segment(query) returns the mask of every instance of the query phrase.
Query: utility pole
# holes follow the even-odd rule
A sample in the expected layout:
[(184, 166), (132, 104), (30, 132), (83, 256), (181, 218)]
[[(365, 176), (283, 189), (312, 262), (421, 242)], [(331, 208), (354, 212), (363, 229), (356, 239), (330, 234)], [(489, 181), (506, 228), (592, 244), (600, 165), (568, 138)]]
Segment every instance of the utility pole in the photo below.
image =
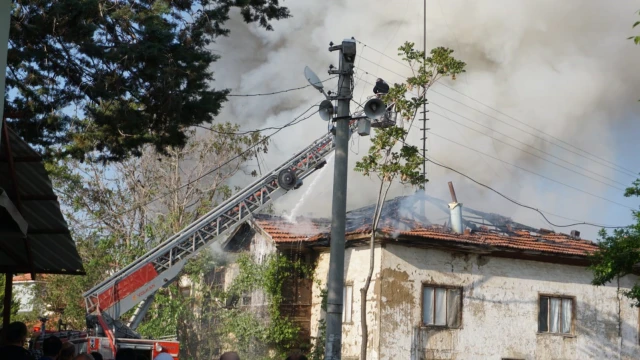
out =
[[(426, 148), (427, 132), (430, 128), (427, 128), (427, 120), (428, 122), (427, 113), (428, 113), (426, 99), (426, 93), (428, 84), (425, 84), (423, 90), (423, 94), (425, 102), (423, 105), (422, 114), (422, 139), (422, 155), (423, 159), (422, 174), (425, 179), (425, 189), (421, 192), (426, 195), (426, 189), (427, 159), (426, 154), (427, 150)], [(426, 63), (426, 0), (423, 0), (423, 5), (423, 66), (426, 66), (425, 61)], [(426, 203), (424, 199), (420, 202), (420, 215), (426, 216)]]
[(337, 116), (333, 119), (336, 124), (335, 142), (336, 146), (335, 155), (333, 190), (331, 234), (330, 243), (330, 263), (328, 281), (328, 287), (325, 356), (326, 360), (341, 360), (342, 321), (343, 303), (344, 269), (346, 210), (347, 190), (348, 156), (349, 123), (351, 119), (350, 110), (350, 102), (352, 98), (352, 91), (351, 87), (356, 49), (356, 42), (352, 39), (346, 39), (339, 45), (330, 44), (329, 51), (339, 51), (339, 70), (330, 69), (329, 74), (339, 74), (337, 100)]

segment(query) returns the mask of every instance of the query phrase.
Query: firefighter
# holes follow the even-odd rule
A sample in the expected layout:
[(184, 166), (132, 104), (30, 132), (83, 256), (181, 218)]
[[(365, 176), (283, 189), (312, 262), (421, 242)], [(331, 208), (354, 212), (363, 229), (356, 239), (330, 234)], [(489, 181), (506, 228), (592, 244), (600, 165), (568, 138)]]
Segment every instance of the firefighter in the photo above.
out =
[(383, 79), (379, 78), (378, 78), (375, 85), (373, 89), (374, 94), (379, 98), (383, 95), (388, 93), (389, 91), (389, 86)]

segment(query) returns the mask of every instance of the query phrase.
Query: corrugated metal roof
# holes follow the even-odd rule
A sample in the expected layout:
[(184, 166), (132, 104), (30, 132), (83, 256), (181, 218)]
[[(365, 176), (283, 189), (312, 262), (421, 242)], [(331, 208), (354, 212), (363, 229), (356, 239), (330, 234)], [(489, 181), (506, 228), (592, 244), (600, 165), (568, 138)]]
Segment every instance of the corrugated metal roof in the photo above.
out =
[[(40, 155), (5, 125), (4, 129), (7, 133), (9, 142), (4, 141), (0, 149), (0, 186), (18, 208), (28, 224), (27, 235), (29, 247), (20, 233), (10, 229), (4, 229), (0, 238), (0, 270), (11, 271), (15, 273), (27, 273), (32, 271), (27, 248), (30, 248), (35, 273), (84, 274), (82, 262), (61, 211), (57, 197), (53, 191), (50, 179), (44, 167)], [(12, 176), (9, 153), (13, 161), (16, 176)]]

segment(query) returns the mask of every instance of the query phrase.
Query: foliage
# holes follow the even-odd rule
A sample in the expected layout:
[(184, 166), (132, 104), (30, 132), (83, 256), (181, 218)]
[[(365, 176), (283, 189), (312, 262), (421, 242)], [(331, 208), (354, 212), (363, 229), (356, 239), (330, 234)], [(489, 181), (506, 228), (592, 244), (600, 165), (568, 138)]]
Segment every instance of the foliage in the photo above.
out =
[(244, 21), (272, 31), (271, 21), (290, 17), (289, 10), (279, 5), (279, 0), (183, 0), (179, 1), (35, 0), (27, 2), (13, 2), (7, 68), (5, 113), (14, 129), (27, 141), (40, 147), (46, 155), (62, 158), (69, 156), (80, 160), (120, 161), (131, 156), (141, 156), (146, 145), (151, 145), (165, 156), (169, 148), (180, 148), (187, 144), (189, 127), (212, 122), (219, 112), (229, 90), (212, 89), (214, 63), (218, 58), (208, 48), (217, 37), (229, 35), (229, 30), (224, 26), (233, 7), (239, 9)]
[[(367, 352), (368, 330), (366, 320), (366, 297), (371, 281), (374, 263), (374, 243), (382, 209), (388, 192), (393, 182), (399, 179), (400, 183), (422, 188), (427, 180), (421, 172), (420, 167), (426, 160), (421, 155), (417, 147), (406, 143), (408, 131), (401, 127), (393, 126), (385, 128), (376, 129), (375, 135), (372, 139), (368, 154), (356, 163), (355, 170), (366, 176), (376, 175), (380, 181), (375, 209), (372, 218), (372, 228), (370, 240), (370, 262), (368, 275), (364, 286), (361, 290), (361, 326), (362, 330), (361, 345), (361, 359), (367, 359)], [(430, 56), (426, 57), (424, 51), (419, 51), (414, 48), (414, 43), (406, 42), (399, 49), (399, 55), (411, 67), (413, 75), (402, 84), (394, 84), (382, 99), (385, 104), (393, 104), (395, 110), (403, 121), (409, 122), (409, 129), (418, 110), (426, 101), (426, 92), (434, 83), (444, 77), (449, 77), (454, 80), (457, 74), (465, 72), (465, 63), (456, 59), (452, 56), (453, 50), (443, 47), (438, 47), (431, 50)], [(409, 93), (415, 89), (419, 93), (409, 98)]]
[[(2, 303), (0, 303), (0, 314), (3, 314), (4, 310), (5, 287), (6, 281), (4, 274), (0, 274), (0, 299), (2, 299)], [(10, 314), (12, 319), (16, 319), (15, 318), (19, 310), (20, 304), (16, 299), (15, 294), (12, 294), (11, 305), (11, 310)]]
[[(322, 318), (319, 319), (318, 332), (318, 336), (314, 340), (312, 345), (313, 345), (308, 357), (311, 360), (320, 360), (324, 359), (325, 354), (326, 332), (326, 319)], [(325, 288), (323, 288), (320, 293), (321, 303), (321, 308), (322, 312), (326, 313), (327, 309), (327, 304), (328, 290)]]
[[(640, 44), (640, 35), (636, 35), (638, 36), (632, 36), (627, 39), (632, 39), (636, 45)], [(640, 26), (640, 20), (638, 21), (637, 21), (633, 24), (632, 28), (636, 28), (636, 27)], [(636, 12), (640, 15), (640, 11)]]
[[(260, 134), (237, 134), (238, 126), (226, 123), (213, 125), (203, 137), (189, 132), (190, 139), (184, 148), (167, 148), (167, 155), (158, 155), (151, 149), (143, 149), (142, 156), (106, 166), (95, 163), (83, 163), (70, 159), (46, 164), (54, 187), (59, 194), (61, 205), (87, 272), (86, 276), (51, 275), (40, 287), (39, 305), (47, 307), (52, 319), (59, 317), (73, 329), (85, 328), (85, 310), (82, 294), (97, 283), (105, 279), (109, 273), (129, 264), (152, 247), (181, 229), (232, 194), (228, 181), (237, 174), (251, 175), (244, 164), (259, 152), (266, 151), (267, 143)], [(208, 303), (208, 299), (186, 299), (176, 284), (158, 292), (153, 305), (138, 330), (144, 336), (178, 335), (188, 345), (205, 355), (197, 358), (212, 358), (206, 354), (215, 346), (206, 338), (211, 330), (207, 322), (186, 320), (206, 318), (213, 307), (205, 307), (204, 313), (194, 314), (192, 309)], [(187, 263), (182, 274), (190, 278), (194, 287), (205, 287), (205, 277), (214, 267), (224, 264), (224, 260), (204, 251)], [(121, 317), (127, 320), (130, 313)]]
[[(245, 356), (267, 356), (266, 350), (273, 347), (276, 351), (276, 357), (282, 356), (296, 344), (300, 330), (298, 326), (280, 311), (282, 304), (288, 300), (285, 294), (285, 287), (289, 282), (301, 276), (310, 276), (311, 268), (298, 261), (291, 260), (287, 256), (280, 254), (274, 254), (270, 256), (262, 263), (257, 263), (247, 254), (241, 254), (236, 260), (239, 270), (225, 296), (230, 297), (257, 292), (263, 292), (266, 296), (266, 318), (261, 318), (257, 312), (250, 309), (232, 309), (224, 315), (219, 330), (220, 335), (233, 334), (224, 341)], [(257, 348), (255, 344), (264, 344), (264, 348)]]
[[(636, 222), (626, 228), (616, 229), (611, 233), (603, 229), (599, 232), (600, 240), (598, 244), (599, 249), (590, 256), (591, 263), (590, 268), (594, 274), (593, 285), (604, 285), (616, 279), (632, 273), (637, 273), (637, 264), (640, 264), (640, 211), (631, 211)], [(640, 283), (636, 282), (636, 284), (629, 290), (622, 293), (631, 300), (635, 306), (640, 307)], [(625, 193), (625, 197), (640, 197), (640, 178), (634, 181), (632, 186), (626, 189)]]

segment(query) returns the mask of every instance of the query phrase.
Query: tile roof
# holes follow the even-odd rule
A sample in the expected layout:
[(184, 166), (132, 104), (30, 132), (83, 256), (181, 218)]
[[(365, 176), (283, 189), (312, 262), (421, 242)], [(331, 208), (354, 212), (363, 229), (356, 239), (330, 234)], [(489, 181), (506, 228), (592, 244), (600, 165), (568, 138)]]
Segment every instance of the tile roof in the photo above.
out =
[[(384, 207), (379, 228), (381, 232), (387, 235), (387, 239), (401, 242), (410, 240), (414, 243), (421, 241), (449, 246), (473, 246), (493, 251), (512, 251), (524, 253), (538, 253), (552, 255), (563, 255), (583, 257), (599, 248), (594, 242), (574, 238), (568, 235), (555, 233), (541, 234), (532, 234), (528, 231), (522, 230), (516, 230), (508, 234), (498, 233), (482, 227), (474, 231), (467, 230), (464, 234), (455, 234), (442, 225), (431, 224), (425, 219), (417, 218), (416, 214), (406, 214), (406, 208), (401, 206), (402, 197), (388, 200)], [(277, 243), (281, 245), (298, 242), (308, 244), (329, 240), (330, 236), (330, 219), (301, 217), (297, 218), (295, 224), (281, 217), (266, 215), (257, 215), (253, 221)], [(348, 212), (347, 217), (346, 235), (349, 241), (367, 237), (371, 230), (371, 215), (373, 211), (373, 205)]]

